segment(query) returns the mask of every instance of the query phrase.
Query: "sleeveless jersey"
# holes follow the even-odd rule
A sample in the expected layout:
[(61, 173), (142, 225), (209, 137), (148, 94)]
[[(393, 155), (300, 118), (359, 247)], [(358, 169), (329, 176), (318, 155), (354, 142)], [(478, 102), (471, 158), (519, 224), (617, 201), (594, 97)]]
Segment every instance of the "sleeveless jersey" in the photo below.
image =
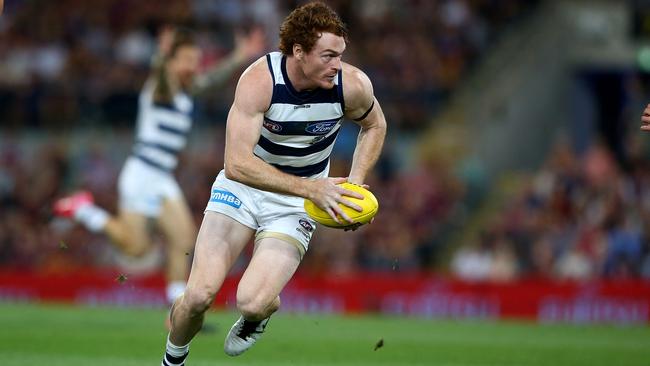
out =
[(269, 109), (265, 113), (260, 139), (254, 149), (255, 155), (282, 171), (291, 174), (304, 177), (316, 176), (321, 177), (327, 176), (329, 169), (329, 158), (339, 132), (344, 112), (344, 106), (341, 71), (339, 72), (332, 89), (317, 89), (299, 92), (295, 90), (287, 76), (286, 65), (286, 56), (279, 52), (273, 52), (266, 55), (267, 64), (273, 79), (273, 93)]
[(139, 97), (139, 107), (137, 121), (137, 128), (135, 144), (132, 155), (152, 167), (164, 171), (170, 172), (178, 165), (178, 155), (186, 145), (188, 134), (192, 125), (193, 101), (186, 93), (176, 93), (171, 104), (161, 104), (153, 102), (153, 83), (147, 81)]

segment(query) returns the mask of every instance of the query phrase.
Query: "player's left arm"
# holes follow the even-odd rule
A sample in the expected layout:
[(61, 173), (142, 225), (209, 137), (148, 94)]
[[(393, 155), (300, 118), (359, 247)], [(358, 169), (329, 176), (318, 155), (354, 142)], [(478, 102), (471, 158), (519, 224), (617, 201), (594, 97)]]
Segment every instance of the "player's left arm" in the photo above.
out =
[(346, 118), (355, 121), (361, 128), (358, 137), (348, 181), (355, 184), (363, 184), (366, 177), (380, 156), (387, 129), (385, 117), (379, 103), (374, 95), (372, 84), (367, 75), (360, 70), (348, 64), (343, 64), (343, 91), (346, 108), (345, 113)]

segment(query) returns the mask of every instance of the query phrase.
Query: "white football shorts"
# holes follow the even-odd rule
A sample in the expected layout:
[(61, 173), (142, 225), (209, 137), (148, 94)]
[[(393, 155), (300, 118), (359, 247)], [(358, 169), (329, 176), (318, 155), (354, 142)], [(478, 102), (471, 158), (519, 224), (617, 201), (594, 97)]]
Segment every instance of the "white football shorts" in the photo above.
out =
[(309, 217), (303, 207), (304, 200), (302, 197), (292, 196), (260, 190), (226, 178), (223, 169), (216, 178), (211, 190), (211, 195), (206, 210), (221, 213), (232, 218), (246, 226), (256, 230), (255, 242), (267, 237), (279, 238), (296, 246), (300, 252), (301, 256), (307, 251), (310, 240), (316, 228), (316, 222)]
[(135, 157), (129, 157), (121, 171), (118, 181), (119, 204), (120, 208), (128, 211), (140, 213), (148, 217), (158, 217), (161, 213), (164, 200), (169, 199), (173, 200), (182, 198), (182, 192), (177, 182), (172, 174), (150, 166)]

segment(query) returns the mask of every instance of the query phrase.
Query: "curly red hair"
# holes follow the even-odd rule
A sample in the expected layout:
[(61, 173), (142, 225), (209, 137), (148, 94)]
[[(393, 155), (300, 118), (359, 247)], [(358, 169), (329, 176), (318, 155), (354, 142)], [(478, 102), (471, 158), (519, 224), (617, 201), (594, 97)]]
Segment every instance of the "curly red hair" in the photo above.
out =
[(347, 44), (347, 28), (338, 15), (328, 6), (321, 2), (316, 1), (301, 6), (292, 11), (283, 22), (280, 28), (280, 41), (279, 48), (282, 53), (286, 55), (293, 55), (293, 44), (300, 44), (306, 53), (310, 52), (323, 32), (331, 33), (344, 38)]

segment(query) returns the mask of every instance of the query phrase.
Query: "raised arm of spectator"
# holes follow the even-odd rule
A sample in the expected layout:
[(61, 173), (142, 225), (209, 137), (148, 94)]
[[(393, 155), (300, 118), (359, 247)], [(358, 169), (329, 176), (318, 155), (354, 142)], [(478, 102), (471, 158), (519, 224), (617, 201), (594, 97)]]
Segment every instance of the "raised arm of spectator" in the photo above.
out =
[(235, 49), (225, 59), (218, 63), (202, 74), (197, 77), (192, 94), (199, 95), (221, 87), (229, 81), (233, 74), (245, 63), (254, 57), (262, 53), (265, 47), (265, 37), (262, 29), (258, 27), (246, 33), (236, 33), (235, 38)]

